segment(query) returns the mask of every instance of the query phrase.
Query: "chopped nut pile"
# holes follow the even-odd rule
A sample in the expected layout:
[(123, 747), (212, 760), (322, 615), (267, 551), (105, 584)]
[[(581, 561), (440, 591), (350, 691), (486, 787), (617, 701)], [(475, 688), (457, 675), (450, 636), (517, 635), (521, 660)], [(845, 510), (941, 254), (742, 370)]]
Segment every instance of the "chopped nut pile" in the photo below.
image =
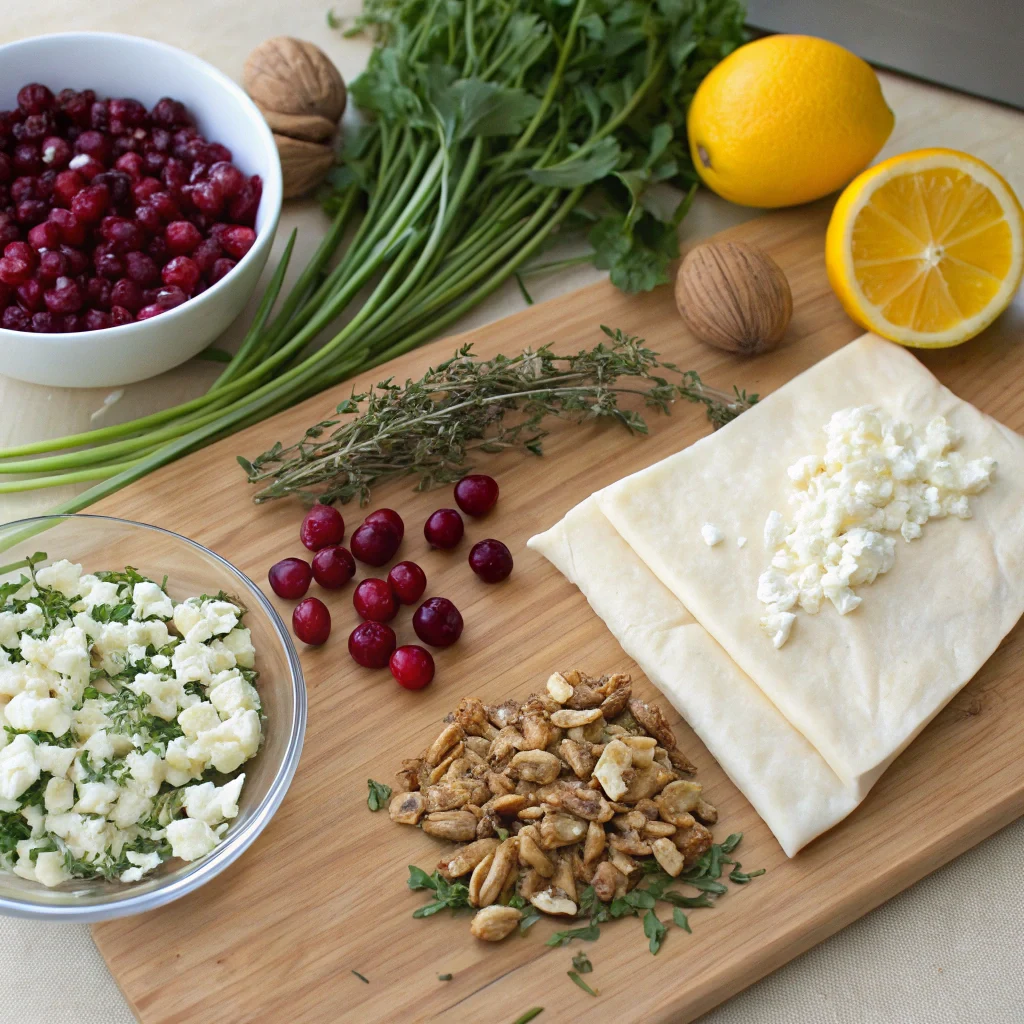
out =
[(602, 903), (624, 897), (645, 875), (640, 859), (653, 856), (664, 871), (675, 879), (713, 846), (709, 826), (717, 821), (717, 810), (702, 797), (702, 785), (688, 778), (696, 769), (682, 753), (658, 705), (632, 697), (631, 678), (621, 673), (596, 679), (577, 671), (550, 676), (545, 693), (490, 706), (475, 698), (464, 698), (423, 756), (403, 762), (388, 813), (394, 822), (421, 826), (425, 833), (461, 844), (440, 859), (437, 872), (449, 882), (468, 875), (468, 903), (479, 909), (470, 927), (474, 937), (497, 942), (515, 930), (523, 912), (507, 903), (516, 894), (544, 914), (574, 917), (579, 912), (578, 887), (591, 886)]

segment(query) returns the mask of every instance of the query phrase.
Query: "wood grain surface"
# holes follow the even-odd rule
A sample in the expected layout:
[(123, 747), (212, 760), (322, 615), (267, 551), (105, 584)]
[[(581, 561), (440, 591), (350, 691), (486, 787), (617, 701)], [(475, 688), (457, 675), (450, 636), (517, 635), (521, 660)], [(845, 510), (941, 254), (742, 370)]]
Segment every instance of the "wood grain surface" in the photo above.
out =
[[(493, 701), (538, 690), (552, 669), (632, 670), (642, 697), (655, 693), (572, 586), (524, 544), (590, 492), (688, 445), (709, 429), (700, 409), (680, 404), (642, 439), (606, 423), (554, 429), (543, 460), (506, 453), (484, 463), (503, 488), (498, 508), (485, 520), (468, 522), (467, 538), (456, 552), (428, 551), (419, 526), (432, 509), (451, 504), (450, 490), (418, 494), (401, 482), (381, 490), (371, 507), (397, 507), (409, 527), (399, 556), (422, 562), (430, 579), (428, 594), (452, 597), (467, 620), (462, 641), (437, 657), (438, 677), (425, 692), (399, 690), (387, 673), (361, 670), (348, 658), (344, 640), (357, 621), (349, 590), (327, 596), (336, 632), (325, 648), (301, 652), (310, 703), (306, 744), (295, 781), (275, 819), (240, 861), (203, 889), (159, 911), (94, 927), (95, 940), (135, 1012), (145, 1022), (513, 1021), (530, 1007), (545, 1007), (538, 1024), (602, 1020), (687, 1022), (833, 933), (1024, 812), (1024, 687), (1020, 683), (1024, 631), (1018, 626), (972, 682), (892, 767), (853, 816), (791, 860), (689, 729), (670, 716), (721, 819), (715, 836), (745, 832), (738, 856), (746, 868), (765, 867), (768, 874), (720, 899), (715, 909), (691, 912), (692, 936), (672, 927), (658, 956), (651, 956), (637, 919), (603, 925), (599, 942), (548, 950), (543, 941), (559, 926), (547, 920), (495, 947), (470, 938), (467, 916), (410, 917), (424, 899), (406, 888), (407, 864), (432, 869), (445, 845), (366, 809), (366, 779), (389, 781), (401, 758), (418, 754), (439, 732), (441, 718), (466, 694)], [(643, 336), (668, 359), (699, 371), (710, 384), (767, 393), (860, 333), (841, 311), (826, 282), (822, 252), (825, 210), (807, 208), (758, 219), (722, 235), (762, 245), (781, 264), (792, 284), (795, 312), (788, 334), (777, 352), (747, 361), (698, 345), (683, 330), (668, 287), (643, 297), (625, 297), (603, 282), (462, 336), (484, 356), (549, 343), (566, 352), (596, 343), (602, 322)], [(347, 385), (173, 465), (94, 508), (179, 531), (211, 547), (264, 586), (268, 565), (286, 555), (304, 554), (296, 535), (302, 510), (292, 501), (254, 508), (234, 455), (256, 455), (276, 440), (292, 441), (348, 391)], [(1024, 429), (1022, 324), (1006, 317), (972, 344), (922, 359), (955, 392), (1017, 430)], [(492, 535), (509, 543), (517, 566), (509, 582), (490, 588), (473, 577), (465, 561), (470, 543)], [(417, 375), (457, 346), (452, 338), (434, 343), (357, 382), (365, 385), (387, 374)], [(577, 946), (594, 962), (592, 999), (566, 978)], [(395, 622), (400, 642), (414, 642), (407, 608)], [(362, 513), (348, 506), (350, 531)], [(285, 616), (291, 605), (272, 597)]]

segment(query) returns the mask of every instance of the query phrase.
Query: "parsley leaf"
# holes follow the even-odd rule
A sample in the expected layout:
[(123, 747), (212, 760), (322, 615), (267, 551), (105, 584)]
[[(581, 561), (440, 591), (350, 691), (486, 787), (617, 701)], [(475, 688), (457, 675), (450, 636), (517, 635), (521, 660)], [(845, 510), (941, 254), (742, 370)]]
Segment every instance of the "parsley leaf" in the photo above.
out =
[(558, 947), (568, 945), (574, 938), (586, 941), (595, 941), (600, 937), (600, 930), (598, 925), (593, 922), (587, 926), (555, 932), (544, 944), (549, 947)]
[(593, 966), (589, 958), (585, 952), (581, 950), (572, 957), (572, 963), (575, 970), (582, 974), (593, 972)]
[(372, 779), (368, 779), (368, 790), (367, 805), (371, 811), (375, 812), (387, 806), (387, 804), (392, 794), (392, 789), (385, 784), (377, 782)]
[(597, 993), (585, 982), (582, 979), (576, 971), (567, 972), (569, 978), (579, 987), (591, 996), (597, 996)]
[(649, 947), (652, 954), (657, 954), (667, 930), (666, 926), (662, 924), (655, 914), (653, 910), (649, 910), (643, 918), (643, 927), (645, 936), (649, 938)]
[(692, 931), (688, 921), (687, 917), (680, 908), (676, 907), (673, 911), (673, 919), (675, 924), (687, 932), (692, 934)]

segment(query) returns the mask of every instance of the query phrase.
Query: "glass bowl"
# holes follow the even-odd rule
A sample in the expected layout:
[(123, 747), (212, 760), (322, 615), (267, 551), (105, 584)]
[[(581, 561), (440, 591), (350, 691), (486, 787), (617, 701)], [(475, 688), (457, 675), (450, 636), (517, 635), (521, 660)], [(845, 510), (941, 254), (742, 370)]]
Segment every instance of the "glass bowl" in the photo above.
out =
[[(248, 610), (242, 623), (251, 630), (264, 723), (262, 744), (256, 757), (242, 765), (246, 778), (239, 801), (239, 810), (220, 844), (206, 856), (189, 864), (172, 858), (138, 883), (74, 879), (51, 889), (0, 870), (0, 913), (36, 919), (94, 922), (150, 910), (191, 892), (227, 868), (255, 840), (279, 807), (295, 773), (304, 739), (307, 707), (305, 686), (296, 650), (278, 614), (253, 582), (220, 556), (187, 538), (154, 526), (99, 515), (73, 515), (27, 519), (0, 526), (0, 568), (40, 551), (48, 553), (48, 562), (64, 558), (83, 565), (83, 572), (131, 567), (158, 581), (167, 574), (167, 592), (175, 599), (221, 591), (236, 598)], [(0, 583), (17, 577), (20, 571), (0, 573)]]

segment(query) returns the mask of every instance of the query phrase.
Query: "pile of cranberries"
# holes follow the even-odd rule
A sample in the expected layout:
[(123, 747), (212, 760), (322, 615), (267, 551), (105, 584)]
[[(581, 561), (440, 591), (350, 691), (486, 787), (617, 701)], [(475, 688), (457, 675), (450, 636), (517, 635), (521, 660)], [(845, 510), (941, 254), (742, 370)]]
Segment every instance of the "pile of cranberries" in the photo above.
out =
[[(278, 596), (299, 601), (292, 614), (293, 629), (297, 638), (310, 646), (324, 645), (331, 633), (331, 615), (324, 602), (315, 597), (304, 597), (313, 579), (327, 590), (340, 589), (356, 575), (356, 560), (378, 568), (393, 560), (404, 538), (405, 526), (400, 514), (388, 508), (373, 511), (351, 535), (350, 550), (342, 546), (346, 528), (341, 512), (331, 506), (316, 503), (306, 515), (299, 529), (302, 545), (315, 553), (311, 563), (293, 556), (275, 563), (269, 571), (269, 583)], [(385, 579), (370, 576), (360, 581), (353, 591), (353, 605), (362, 622), (349, 634), (348, 651), (360, 666), (377, 669), (387, 666), (398, 683), (408, 689), (421, 689), (432, 681), (435, 669), (432, 655), (421, 645), (398, 646), (395, 630), (387, 624), (397, 616), (401, 605), (416, 605), (426, 591), (427, 577), (420, 565), (408, 560), (393, 564)], [(438, 649), (453, 645), (463, 633), (463, 618), (454, 604), (444, 597), (431, 597), (418, 606), (412, 618), (413, 629), (422, 642)], [(505, 544), (489, 538), (474, 545), (469, 556), (470, 568), (487, 583), (497, 583), (511, 575), (513, 558)], [(470, 516), (486, 515), (498, 500), (498, 484), (488, 476), (467, 476), (455, 488), (455, 502)], [(460, 513), (453, 509), (439, 509), (427, 519), (423, 534), (432, 547), (453, 548), (462, 540), (465, 527)]]
[(41, 333), (62, 333), (104, 329), (154, 317), (197, 296), (230, 272), (256, 241), (255, 221), (263, 187), (259, 176), (248, 177), (232, 163), (232, 152), (219, 143), (206, 141), (181, 102), (164, 97), (149, 111), (137, 100), (125, 98), (98, 99), (93, 90), (52, 92), (45, 85), (29, 84), (18, 91), (17, 109), (0, 114), (0, 328)]

